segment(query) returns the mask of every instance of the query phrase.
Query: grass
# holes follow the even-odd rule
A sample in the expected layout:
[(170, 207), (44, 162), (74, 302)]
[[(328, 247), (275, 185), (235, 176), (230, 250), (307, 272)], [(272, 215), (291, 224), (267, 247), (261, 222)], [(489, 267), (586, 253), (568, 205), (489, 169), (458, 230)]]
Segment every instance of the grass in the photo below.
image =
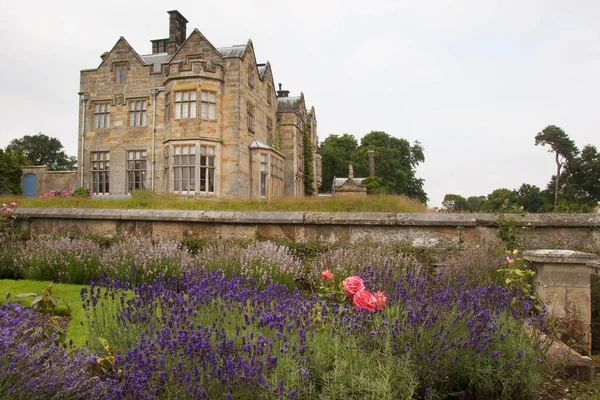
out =
[[(69, 326), (67, 337), (67, 341), (72, 340), (74, 346), (80, 348), (85, 346), (89, 336), (87, 325), (87, 318), (81, 303), (80, 290), (85, 285), (62, 284), (56, 282), (53, 286), (53, 296), (62, 298), (69, 305), (70, 311), (63, 302), (59, 301), (55, 314), (60, 315), (70, 315), (71, 319)], [(39, 293), (48, 286), (49, 282), (45, 281), (19, 280), (9, 280), (0, 280), (0, 304), (7, 302), (7, 296), (10, 292), (10, 301), (20, 301), (28, 307), (31, 302), (32, 298), (20, 299), (16, 299), (15, 296), (21, 293), (28, 293), (32, 292)]]
[(423, 204), (403, 196), (369, 196), (365, 198), (346, 198), (340, 199), (308, 197), (294, 197), (271, 200), (230, 200), (226, 199), (212, 200), (198, 200), (186, 199), (180, 196), (165, 194), (156, 194), (149, 191), (139, 191), (129, 198), (125, 199), (56, 198), (27, 198), (11, 196), (0, 197), (0, 203), (17, 202), (20, 208), (55, 208), (144, 209), (161, 210), (161, 209), (180, 210), (225, 211), (278, 211), (289, 212), (293, 211), (318, 212), (379, 212), (404, 213), (427, 212), (427, 207)]

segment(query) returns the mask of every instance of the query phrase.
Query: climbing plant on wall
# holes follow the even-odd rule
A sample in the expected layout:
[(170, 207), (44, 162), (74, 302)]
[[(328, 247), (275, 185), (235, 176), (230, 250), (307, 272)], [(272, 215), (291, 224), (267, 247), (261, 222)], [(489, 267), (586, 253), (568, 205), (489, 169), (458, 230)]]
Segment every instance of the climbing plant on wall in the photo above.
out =
[(314, 175), (313, 158), (314, 150), (308, 132), (305, 128), (303, 136), (304, 152), (304, 181), (305, 195), (311, 196), (315, 194), (314, 181)]

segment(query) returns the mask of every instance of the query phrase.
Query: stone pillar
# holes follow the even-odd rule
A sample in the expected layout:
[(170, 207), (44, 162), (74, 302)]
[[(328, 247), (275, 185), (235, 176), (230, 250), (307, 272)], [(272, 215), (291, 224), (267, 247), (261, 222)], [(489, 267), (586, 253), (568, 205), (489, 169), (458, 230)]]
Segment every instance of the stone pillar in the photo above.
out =
[(599, 270), (594, 264), (600, 258), (594, 254), (566, 250), (528, 250), (523, 253), (523, 257), (531, 261), (535, 270), (536, 295), (547, 307), (553, 317), (563, 320), (571, 329), (570, 334), (576, 342), (575, 349), (585, 355), (591, 355), (591, 274)]
[(351, 163), (349, 163), (349, 179), (354, 179), (353, 166), (353, 164)]
[(368, 150), (367, 153), (368, 153), (369, 161), (369, 176), (374, 178), (375, 174), (374, 153), (374, 150)]

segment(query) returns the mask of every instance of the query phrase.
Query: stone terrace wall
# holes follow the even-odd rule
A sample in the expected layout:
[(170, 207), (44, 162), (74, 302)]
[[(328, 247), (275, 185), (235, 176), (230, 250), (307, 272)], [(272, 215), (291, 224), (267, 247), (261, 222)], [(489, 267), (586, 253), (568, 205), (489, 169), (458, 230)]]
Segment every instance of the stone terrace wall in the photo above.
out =
[[(502, 243), (496, 231), (496, 216), (492, 214), (413, 213), (409, 214), (381, 213), (272, 212), (193, 211), (159, 210), (88, 209), (48, 209), (20, 208), (16, 214), (25, 218), (24, 228), (29, 228), (32, 235), (57, 234), (87, 234), (107, 236), (144, 235), (160, 238), (180, 239), (189, 236), (214, 240), (252, 239), (271, 240), (283, 239), (303, 243), (325, 243), (334, 245), (368, 243), (379, 244), (403, 243), (442, 251), (458, 247), (460, 236), (464, 239), (462, 247), (473, 248), (482, 246), (501, 247)], [(600, 254), (600, 214), (533, 214), (523, 217), (519, 215), (510, 216), (525, 226), (530, 223), (533, 229), (524, 230), (526, 247), (530, 249), (566, 249), (586, 251)]]

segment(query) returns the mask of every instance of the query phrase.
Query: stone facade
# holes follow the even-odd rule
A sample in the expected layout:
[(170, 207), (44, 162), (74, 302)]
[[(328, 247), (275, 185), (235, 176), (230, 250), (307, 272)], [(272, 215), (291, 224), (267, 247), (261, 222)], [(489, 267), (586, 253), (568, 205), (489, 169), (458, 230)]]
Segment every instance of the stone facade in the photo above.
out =
[(197, 198), (268, 198), (290, 195), (304, 195), (302, 140), (305, 133), (310, 134), (314, 161), (314, 186), (320, 185), (321, 168), (314, 107), (307, 111), (303, 93), (297, 98), (289, 97), (287, 91), (276, 91), (270, 63), (257, 63), (252, 42), (217, 49), (195, 28), (186, 39), (187, 20), (177, 11), (169, 11), (169, 38), (152, 40), (152, 54), (139, 55), (122, 36), (110, 51), (103, 54), (99, 68), (81, 71), (80, 96), (80, 121), (78, 179), (81, 186), (92, 189), (93, 193), (122, 195), (141, 188), (152, 189), (160, 193), (174, 193)]

